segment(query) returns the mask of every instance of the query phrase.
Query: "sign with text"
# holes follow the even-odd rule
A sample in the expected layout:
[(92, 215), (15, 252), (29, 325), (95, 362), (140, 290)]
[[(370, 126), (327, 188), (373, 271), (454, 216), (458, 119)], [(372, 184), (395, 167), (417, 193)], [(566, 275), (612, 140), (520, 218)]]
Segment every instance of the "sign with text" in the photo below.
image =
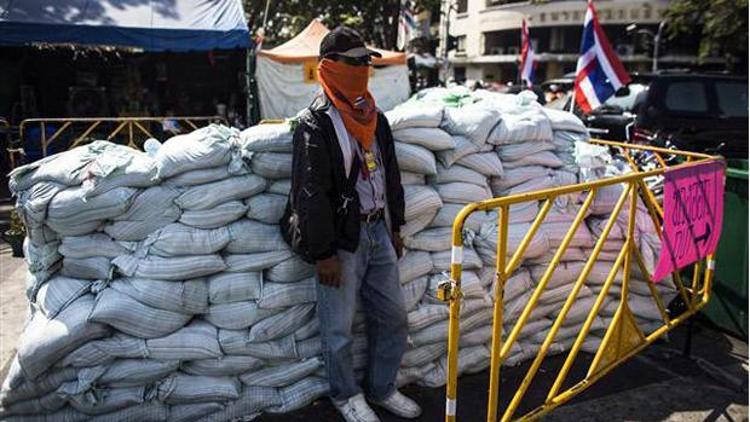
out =
[(666, 171), (664, 178), (664, 216), (662, 244), (659, 260), (652, 278), (657, 281), (676, 271), (702, 259), (715, 251), (720, 237), (722, 225), (725, 163), (717, 160), (673, 169)]

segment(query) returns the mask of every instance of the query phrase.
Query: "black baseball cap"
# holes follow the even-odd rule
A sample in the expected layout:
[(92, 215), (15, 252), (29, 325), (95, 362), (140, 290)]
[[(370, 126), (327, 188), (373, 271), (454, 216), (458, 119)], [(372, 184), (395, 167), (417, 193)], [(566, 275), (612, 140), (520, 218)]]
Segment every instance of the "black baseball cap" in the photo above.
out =
[(356, 58), (369, 56), (382, 57), (382, 55), (376, 51), (366, 47), (359, 33), (350, 27), (344, 26), (338, 26), (325, 35), (321, 41), (319, 55), (320, 59), (334, 55)]

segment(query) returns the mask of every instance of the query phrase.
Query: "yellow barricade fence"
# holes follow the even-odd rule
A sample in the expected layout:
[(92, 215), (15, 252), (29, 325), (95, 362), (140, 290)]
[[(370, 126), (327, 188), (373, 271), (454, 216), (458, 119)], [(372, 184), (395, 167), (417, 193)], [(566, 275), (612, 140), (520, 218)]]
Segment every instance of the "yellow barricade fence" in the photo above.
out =
[[(685, 307), (678, 315), (671, 315), (652, 280), (647, 280), (648, 288), (663, 320), (663, 325), (647, 335), (640, 329), (628, 304), (631, 264), (637, 265), (644, 278), (651, 278), (636, 243), (634, 235), (636, 209), (639, 196), (648, 210), (656, 232), (660, 237), (663, 211), (658, 198), (647, 188), (645, 180), (661, 177), (669, 167), (668, 161), (681, 161), (672, 167), (689, 166), (716, 158), (708, 155), (605, 141), (593, 140), (593, 143), (619, 150), (632, 167), (633, 173), (590, 182), (496, 198), (467, 205), (455, 218), (452, 235), (451, 279), (440, 284), (438, 291), (439, 297), (450, 304), (445, 420), (450, 422), (456, 420), (459, 330), (464, 222), (475, 211), (498, 210), (498, 230), (495, 295), (492, 335), (487, 421), (498, 421), (500, 367), (508, 357), (536, 306), (599, 190), (607, 186), (622, 184), (624, 188), (579, 275), (520, 384), (508, 393), (513, 397), (500, 415), (501, 421), (537, 419), (579, 394), (614, 368), (634, 355), (701, 309), (710, 298), (714, 264), (713, 255), (695, 264), (690, 285), (685, 284), (679, 271), (672, 274), (672, 282)], [(627, 230), (624, 243), (577, 335), (543, 402), (523, 405), (532, 410), (516, 417), (518, 409), (577, 297), (588, 278), (621, 212), (627, 216)], [(506, 336), (503, 332), (503, 296), (506, 282), (522, 262), (526, 250), (545, 219), (557, 197), (574, 193), (585, 194), (585, 198), (561, 243), (552, 257), (515, 324)], [(583, 379), (566, 383), (567, 377), (620, 270), (622, 274), (619, 303)], [(508, 250), (508, 230), (510, 206), (532, 201), (542, 201), (539, 212), (515, 250)], [(658, 165), (652, 170), (641, 169), (632, 155), (645, 152), (655, 155)]]
[[(158, 132), (153, 126), (158, 124), (158, 130), (162, 131), (162, 125), (166, 123), (181, 128), (182, 132), (191, 131), (214, 122), (227, 124), (226, 118), (215, 116), (164, 116), (162, 117), (114, 117), (92, 118), (35, 118), (23, 120), (19, 126), (19, 135), (22, 142), (25, 140), (25, 136), (31, 128), (38, 128), (40, 132), (41, 153), (43, 158), (47, 156), (49, 147), (53, 142), (60, 142), (63, 136), (69, 136), (67, 149), (95, 140), (105, 140), (123, 143), (134, 148), (139, 148), (141, 143), (148, 138), (161, 138), (153, 135)], [(47, 128), (54, 125), (55, 131), (48, 136)]]

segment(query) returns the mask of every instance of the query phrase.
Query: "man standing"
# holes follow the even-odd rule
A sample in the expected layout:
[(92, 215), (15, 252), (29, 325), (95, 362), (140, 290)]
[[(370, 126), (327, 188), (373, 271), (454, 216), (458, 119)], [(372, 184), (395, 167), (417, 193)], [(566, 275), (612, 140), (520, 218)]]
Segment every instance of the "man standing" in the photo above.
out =
[(416, 418), (422, 411), (415, 402), (398, 392), (395, 385), (396, 377), (406, 345), (407, 317), (399, 281), (397, 260), (403, 249), (399, 231), (404, 222), (404, 199), (391, 131), (387, 120), (377, 108), (368, 88), (371, 57), (381, 54), (366, 48), (358, 32), (346, 27), (338, 27), (326, 35), (320, 45), (318, 75), (323, 91), (301, 115), (294, 136), (292, 187), (285, 214), (281, 221), (284, 237), (296, 252), (316, 266), (318, 311), (323, 351), (332, 401), (347, 422), (379, 421), (369, 406), (357, 380), (352, 362), (352, 325), (357, 303), (361, 300), (366, 318), (368, 342), (368, 365), (365, 370), (366, 392), (370, 401), (401, 417)]

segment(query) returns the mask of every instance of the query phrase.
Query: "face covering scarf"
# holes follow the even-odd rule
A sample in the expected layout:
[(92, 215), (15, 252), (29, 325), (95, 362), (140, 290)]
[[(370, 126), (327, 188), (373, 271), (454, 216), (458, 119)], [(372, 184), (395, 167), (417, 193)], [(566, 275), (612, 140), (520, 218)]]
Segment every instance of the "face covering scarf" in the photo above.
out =
[(328, 59), (324, 59), (319, 62), (318, 69), (319, 79), (325, 93), (339, 112), (347, 130), (365, 150), (369, 150), (373, 143), (377, 121), (377, 111), (373, 97), (368, 90), (369, 66), (354, 66)]

